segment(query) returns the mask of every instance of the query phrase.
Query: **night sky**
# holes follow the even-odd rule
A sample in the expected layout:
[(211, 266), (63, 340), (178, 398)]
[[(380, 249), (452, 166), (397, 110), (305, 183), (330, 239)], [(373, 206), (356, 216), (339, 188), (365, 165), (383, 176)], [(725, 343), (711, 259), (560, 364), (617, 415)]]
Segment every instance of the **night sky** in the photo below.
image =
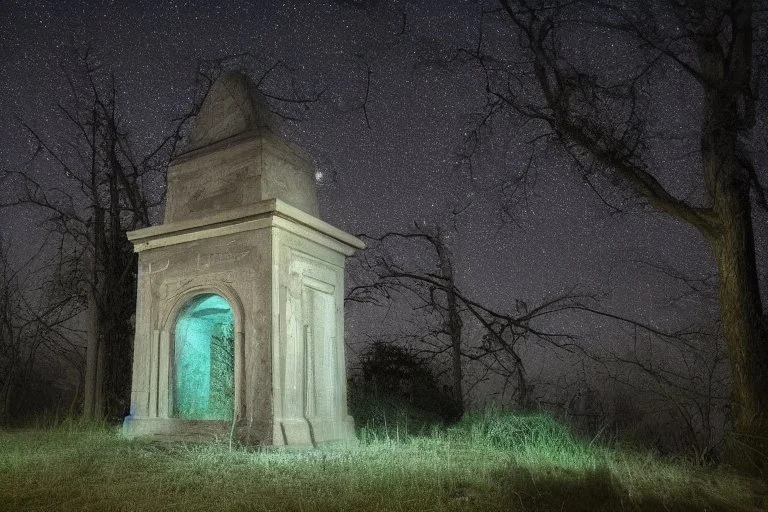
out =
[[(480, 10), (495, 4), (455, 0), (410, 2), (360, 1), (312, 2), (97, 2), (0, 0), (0, 164), (5, 169), (21, 169), (30, 154), (31, 140), (21, 127), (21, 119), (48, 137), (56, 138), (61, 124), (55, 103), (68, 101), (60, 66), (75, 47), (92, 46), (100, 61), (114, 71), (121, 86), (124, 120), (138, 142), (154, 140), (195, 99), (195, 72), (198, 61), (243, 53), (250, 72), (259, 75), (280, 59), (292, 70), (278, 73), (264, 84), (266, 91), (279, 95), (292, 76), (299, 90), (309, 95), (323, 90), (322, 100), (309, 106), (300, 122), (282, 121), (282, 134), (312, 154), (323, 177), (317, 184), (323, 219), (351, 233), (377, 234), (389, 230), (406, 230), (414, 222), (437, 222), (457, 229), (451, 236), (460, 286), (467, 293), (504, 310), (517, 298), (532, 303), (570, 290), (604, 294), (602, 308), (668, 329), (692, 319), (713, 316), (712, 303), (696, 298), (669, 304), (682, 288), (642, 263), (668, 264), (696, 279), (714, 272), (706, 242), (690, 227), (615, 196), (626, 212), (615, 215), (571, 172), (555, 147), (546, 148), (535, 160), (536, 182), (513, 210), (514, 223), (504, 219), (498, 185), (526, 165), (535, 128), (513, 120), (502, 126), (483, 148), (471, 175), (460, 167), (457, 154), (486, 100), (481, 77), (472, 64), (445, 63), (456, 49), (475, 46)], [(695, 138), (697, 99), (672, 77), (659, 90), (658, 122)], [(662, 180), (677, 190), (694, 193), (685, 177), (687, 147), (669, 145), (651, 153), (662, 170)], [(600, 319), (583, 317), (567, 327), (575, 333), (621, 347), (629, 339), (625, 331)], [(34, 215), (2, 213), (2, 232), (18, 250), (28, 247)], [(620, 45), (602, 44), (576, 54), (607, 66), (620, 61), (628, 50)], [(489, 42), (497, 41), (500, 55), (514, 59), (515, 43), (501, 30), (485, 34)], [(759, 260), (766, 261), (766, 214), (757, 214)], [(367, 106), (369, 129), (362, 107), (368, 67), (372, 71)], [(358, 318), (352, 331), (357, 335), (374, 326)], [(61, 177), (51, 169), (39, 178), (54, 184)], [(547, 362), (532, 363), (532, 374)], [(449, 215), (453, 209), (464, 209), (458, 217)]]

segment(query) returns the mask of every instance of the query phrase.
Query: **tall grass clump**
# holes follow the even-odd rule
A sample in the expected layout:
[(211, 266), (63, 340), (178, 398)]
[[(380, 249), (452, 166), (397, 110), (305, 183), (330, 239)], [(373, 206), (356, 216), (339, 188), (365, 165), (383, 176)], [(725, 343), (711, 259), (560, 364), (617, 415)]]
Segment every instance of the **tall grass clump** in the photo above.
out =
[(489, 409), (479, 413), (468, 413), (456, 424), (449, 429), (449, 437), (455, 440), (465, 440), (477, 446), (503, 451), (512, 455), (518, 464), (537, 466), (550, 465), (571, 469), (596, 469), (604, 460), (604, 450), (577, 438), (569, 427), (545, 413), (503, 411), (494, 409)]
[(386, 397), (378, 399), (368, 396), (364, 396), (356, 399), (351, 407), (354, 418), (358, 438), (364, 443), (386, 440), (395, 441), (404, 441), (409, 438), (417, 436), (429, 436), (436, 427), (443, 424), (442, 418), (433, 412), (422, 409), (399, 397)]

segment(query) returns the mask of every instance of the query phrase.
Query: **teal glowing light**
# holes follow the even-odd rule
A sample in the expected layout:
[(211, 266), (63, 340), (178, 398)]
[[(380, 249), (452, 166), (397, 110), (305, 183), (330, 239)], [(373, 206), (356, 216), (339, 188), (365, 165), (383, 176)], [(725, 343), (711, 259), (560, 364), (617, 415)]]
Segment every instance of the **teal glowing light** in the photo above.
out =
[(219, 420), (232, 420), (234, 405), (234, 321), (232, 311), (227, 301), (223, 297), (212, 294), (205, 294), (192, 298), (179, 314), (175, 328), (175, 357), (174, 412), (177, 417), (188, 419)]

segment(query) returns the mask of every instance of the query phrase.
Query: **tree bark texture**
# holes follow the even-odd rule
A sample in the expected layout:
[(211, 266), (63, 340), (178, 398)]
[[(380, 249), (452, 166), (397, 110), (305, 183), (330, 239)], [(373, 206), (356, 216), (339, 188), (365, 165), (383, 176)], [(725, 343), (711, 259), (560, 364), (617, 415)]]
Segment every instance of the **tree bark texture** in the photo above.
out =
[(702, 27), (701, 34), (695, 39), (704, 93), (704, 105), (701, 132), (701, 148), (704, 184), (712, 205), (710, 209), (713, 221), (709, 226), (698, 226), (709, 239), (718, 270), (718, 290), (723, 332), (728, 348), (732, 377), (732, 417), (735, 429), (729, 440), (731, 458), (743, 466), (768, 469), (768, 339), (759, 288), (750, 197), (753, 167), (752, 160), (741, 139), (749, 136), (754, 124), (750, 105), (755, 101), (751, 80), (752, 50), (752, 14), (750, 0), (736, 0), (730, 13), (731, 30), (729, 45), (724, 49), (717, 27)]
[(768, 343), (758, 283), (748, 189), (730, 191), (721, 195), (718, 207), (722, 224), (710, 241), (718, 268), (719, 282), (719, 299), (724, 337), (728, 348), (732, 377), (732, 412), (734, 431), (729, 440), (729, 448), (733, 461), (743, 466), (765, 469), (765, 459), (768, 452)]

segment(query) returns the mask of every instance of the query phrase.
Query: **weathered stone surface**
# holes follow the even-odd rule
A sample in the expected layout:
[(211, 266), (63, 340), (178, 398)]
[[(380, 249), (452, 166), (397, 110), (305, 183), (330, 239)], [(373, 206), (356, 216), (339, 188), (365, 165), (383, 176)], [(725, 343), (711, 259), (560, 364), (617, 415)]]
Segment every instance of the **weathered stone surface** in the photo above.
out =
[(184, 153), (212, 145), (220, 141), (248, 132), (256, 134), (271, 130), (274, 123), (265, 99), (252, 82), (243, 73), (229, 72), (222, 75), (211, 87), (206, 96), (195, 120), (195, 124), (186, 144), (182, 149)]
[[(236, 436), (241, 442), (286, 445), (307, 445), (354, 438), (352, 418), (347, 414), (343, 319), (344, 259), (364, 245), (357, 239), (317, 218), (317, 206), (309, 159), (269, 130), (255, 106), (254, 94), (249, 85), (238, 77), (225, 76), (208, 98), (212, 101), (192, 142), (198, 146), (176, 158), (169, 172), (168, 202), (164, 224), (128, 234), (140, 258), (131, 411), (123, 426), (126, 434), (153, 436), (164, 439), (198, 439)], [(189, 372), (176, 372), (176, 325), (187, 303), (209, 293), (225, 298), (234, 318), (231, 339), (234, 389), (232, 422), (181, 418), (174, 395), (174, 379)]]
[(314, 216), (319, 216), (318, 206), (314, 184), (314, 168), (310, 157), (299, 148), (286, 142), (270, 127), (269, 114), (262, 96), (247, 78), (239, 74), (227, 73), (213, 85), (195, 120), (195, 126), (182, 153), (174, 158), (168, 170), (168, 191), (165, 214), (165, 223), (174, 223), (248, 206), (267, 199), (280, 199)]

